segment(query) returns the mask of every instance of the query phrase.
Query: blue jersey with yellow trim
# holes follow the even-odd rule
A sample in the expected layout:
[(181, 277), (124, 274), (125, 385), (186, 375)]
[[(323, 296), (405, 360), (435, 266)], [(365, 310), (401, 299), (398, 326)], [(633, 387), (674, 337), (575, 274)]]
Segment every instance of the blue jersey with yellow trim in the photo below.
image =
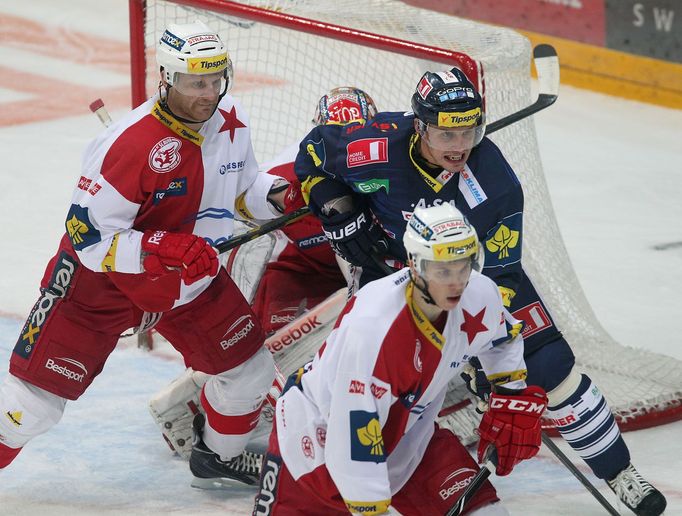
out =
[[(368, 125), (333, 126), (320, 126), (313, 129), (302, 142), (295, 164), (297, 174), (305, 186), (329, 180), (340, 182), (355, 193), (364, 197), (390, 239), (389, 254), (403, 262), (406, 258), (402, 238), (408, 220), (416, 207), (427, 207), (447, 202), (453, 203), (473, 224), (485, 248), (485, 274), (495, 280), (498, 285), (516, 290), (521, 279), (521, 261), (523, 194), (521, 186), (514, 172), (494, 143), (486, 138), (471, 153), (464, 170), (459, 173), (442, 173), (435, 179), (414, 160), (414, 147), (419, 142), (414, 130), (414, 117), (412, 113), (385, 112), (378, 114)], [(319, 213), (319, 206), (312, 191), (310, 206), (314, 213)]]
[[(485, 250), (484, 274), (494, 280), (499, 287), (512, 314), (525, 322), (524, 337), (527, 354), (547, 343), (561, 337), (549, 311), (522, 269), (521, 258), (524, 197), (521, 185), (516, 175), (496, 145), (486, 138), (472, 151), (463, 170), (458, 173), (429, 173), (415, 156), (419, 140), (414, 128), (414, 115), (410, 112), (382, 112), (366, 124), (316, 126), (301, 142), (295, 164), (295, 169), (312, 212), (318, 215), (325, 202), (345, 194), (350, 194), (367, 202), (389, 238), (389, 255), (403, 262), (406, 258), (402, 238), (407, 221), (416, 207), (426, 207), (448, 202), (453, 203), (472, 223)], [(378, 267), (363, 267), (361, 285), (385, 275)]]

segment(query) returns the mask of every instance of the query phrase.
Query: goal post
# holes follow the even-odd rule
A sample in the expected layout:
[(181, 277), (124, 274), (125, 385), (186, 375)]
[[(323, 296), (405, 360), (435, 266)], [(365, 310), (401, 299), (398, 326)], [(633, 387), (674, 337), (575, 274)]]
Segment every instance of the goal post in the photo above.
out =
[[(232, 94), (243, 103), (249, 115), (257, 161), (264, 162), (308, 134), (318, 98), (332, 88), (349, 84), (369, 92), (380, 111), (404, 111), (410, 109), (410, 98), (422, 73), (458, 65), (485, 93), (486, 116), (489, 123), (524, 108), (534, 100), (531, 76), (531, 47), (527, 39), (514, 31), (417, 8), (392, 0), (129, 0), (130, 14), (132, 89), (133, 106), (138, 104), (157, 91), (159, 75), (154, 56), (156, 44), (166, 24), (202, 20), (221, 35), (233, 60), (235, 73)], [(591, 376), (608, 400), (623, 430), (630, 430), (682, 419), (682, 362), (672, 358), (619, 344), (602, 328), (585, 297), (569, 259), (556, 220), (542, 168), (533, 119), (529, 117), (491, 135), (521, 179), (525, 196), (523, 265), (552, 312), (555, 321), (574, 350), (579, 368)], [(544, 318), (527, 307), (536, 324), (543, 324)]]

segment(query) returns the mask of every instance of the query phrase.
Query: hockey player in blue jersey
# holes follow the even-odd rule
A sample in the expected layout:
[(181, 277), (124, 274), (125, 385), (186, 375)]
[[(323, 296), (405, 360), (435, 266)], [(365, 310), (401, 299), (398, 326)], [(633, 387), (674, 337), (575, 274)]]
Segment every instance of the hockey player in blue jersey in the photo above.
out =
[(547, 416), (556, 421), (558, 431), (591, 468), (597, 477), (604, 479), (624, 503), (637, 515), (660, 515), (667, 505), (664, 496), (642, 477), (631, 464), (629, 452), (606, 401), (588, 376), (577, 371), (573, 353), (523, 269), (521, 259), (524, 197), (521, 185), (510, 165), (493, 142), (484, 136), (486, 122), (481, 97), (464, 73), (455, 67), (449, 71), (424, 73), (412, 97), (412, 112), (382, 112), (366, 125), (322, 126), (314, 128), (301, 143), (295, 169), (311, 211), (321, 220), (326, 235), (335, 251), (361, 271), (360, 286), (385, 274), (375, 260), (398, 266), (407, 259), (401, 238), (414, 208), (453, 203), (475, 227), (485, 250), (484, 273), (497, 283), (504, 302), (516, 318), (524, 320), (530, 327), (524, 337), (529, 384), (539, 385), (547, 391), (549, 399)]

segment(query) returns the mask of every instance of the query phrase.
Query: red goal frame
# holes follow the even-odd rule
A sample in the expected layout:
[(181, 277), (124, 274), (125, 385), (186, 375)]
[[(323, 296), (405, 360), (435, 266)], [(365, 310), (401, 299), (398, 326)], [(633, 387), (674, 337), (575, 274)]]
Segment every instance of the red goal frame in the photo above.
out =
[[(328, 38), (422, 59), (428, 59), (459, 67), (477, 87), (483, 97), (484, 91), (483, 71), (481, 63), (471, 58), (467, 54), (354, 29), (315, 20), (241, 4), (227, 0), (170, 0), (175, 4), (204, 9), (253, 21), (264, 23)], [(137, 107), (149, 97), (145, 84), (145, 76), (147, 66), (145, 48), (145, 22), (146, 0), (129, 0), (131, 79), (131, 90), (132, 108)]]

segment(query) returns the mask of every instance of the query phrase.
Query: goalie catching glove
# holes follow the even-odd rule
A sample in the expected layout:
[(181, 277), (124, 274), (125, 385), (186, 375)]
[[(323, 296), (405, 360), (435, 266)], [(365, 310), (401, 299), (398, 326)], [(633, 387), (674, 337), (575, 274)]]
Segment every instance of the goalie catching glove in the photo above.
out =
[(202, 238), (197, 235), (148, 230), (144, 232), (141, 245), (142, 251), (142, 262), (144, 270), (153, 275), (160, 276), (167, 273), (170, 268), (176, 268), (180, 270), (181, 277), (185, 284), (189, 285), (207, 276), (214, 276), (218, 273), (219, 264), (217, 252)]
[(480, 464), (483, 460), (487, 449), (490, 445), (494, 445), (498, 453), (497, 475), (502, 476), (509, 474), (515, 465), (523, 460), (531, 458), (538, 453), (541, 443), (541, 426), (540, 419), (548, 403), (547, 395), (541, 387), (531, 386), (517, 394), (511, 394), (493, 393), (489, 399), (489, 409), (483, 416), (479, 428), (480, 440), (478, 450), (478, 460)]
[(365, 266), (373, 264), (372, 253), (384, 253), (388, 248), (383, 230), (375, 219), (369, 207), (359, 207), (349, 212), (339, 213), (332, 215), (319, 214), (325, 235), (336, 253), (350, 263), (357, 266)]

